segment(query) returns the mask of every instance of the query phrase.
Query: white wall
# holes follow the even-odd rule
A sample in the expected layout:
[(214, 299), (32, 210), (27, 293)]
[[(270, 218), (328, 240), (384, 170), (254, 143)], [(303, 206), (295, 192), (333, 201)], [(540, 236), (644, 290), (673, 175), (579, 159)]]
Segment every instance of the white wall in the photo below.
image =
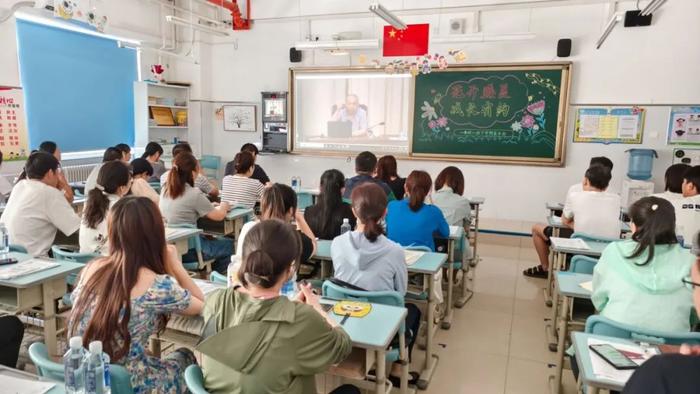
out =
[[(574, 62), (571, 104), (700, 104), (700, 79), (696, 76), (700, 63), (700, 49), (695, 42), (700, 35), (700, 25), (694, 22), (700, 11), (700, 0), (676, 0), (666, 4), (655, 16), (653, 26), (643, 28), (616, 28), (600, 50), (595, 50), (595, 42), (607, 20), (609, 6), (602, 3), (514, 10), (489, 10), (482, 13), (482, 28), (484, 32), (500, 33), (533, 31), (538, 38), (529, 41), (431, 45), (431, 51), (444, 53), (453, 48), (464, 48), (474, 63), (542, 61), (555, 60), (557, 39), (565, 37), (573, 38), (573, 55), (569, 59)], [(365, 37), (380, 37), (381, 21), (366, 14), (358, 17), (319, 17), (320, 13), (365, 11), (368, 2), (326, 1), (322, 2), (267, 0), (252, 3), (255, 18), (298, 17), (289, 19), (270, 19), (256, 21), (251, 31), (237, 34), (238, 49), (223, 40), (210, 47), (212, 57), (202, 73), (212, 75), (211, 100), (259, 101), (261, 90), (287, 90), (288, 51), (295, 41), (302, 40), (309, 31), (327, 39), (336, 32), (360, 29)], [(483, 214), (486, 218), (531, 221), (542, 220), (545, 201), (562, 201), (567, 187), (580, 180), (591, 156), (606, 155), (616, 163), (611, 190), (620, 191), (627, 164), (625, 149), (647, 147), (658, 149), (660, 156), (654, 171), (657, 187), (661, 187), (662, 174), (670, 160), (670, 149), (664, 145), (669, 107), (648, 107), (646, 131), (643, 145), (610, 145), (571, 143), (571, 128), (576, 107), (571, 109), (567, 138), (566, 166), (562, 168), (547, 168), (459, 163), (468, 180), (468, 194), (484, 196), (487, 200)], [(324, 169), (337, 168), (350, 176), (354, 170), (350, 158), (311, 157), (294, 155), (261, 156), (260, 162), (275, 181), (288, 182), (292, 175), (302, 175), (304, 185), (315, 185)], [(243, 142), (260, 141), (260, 135), (218, 132), (210, 133), (204, 129), (205, 146), (211, 146), (211, 152), (230, 160)], [(401, 15), (407, 23), (430, 22), (433, 35), (447, 35), (449, 18), (470, 17), (471, 13), (441, 14), (427, 10), (424, 15)], [(303, 66), (356, 64), (358, 55), (364, 53), (369, 59), (380, 58), (380, 51), (355, 51), (351, 59), (328, 56), (321, 52), (304, 52)], [(448, 163), (432, 161), (401, 161), (400, 173), (405, 176), (413, 169), (426, 169), (434, 176)], [(441, 1), (409, 1), (405, 7), (437, 7)], [(400, 9), (401, 1), (384, 2), (391, 9)], [(444, 6), (464, 5), (471, 2), (454, 0)], [(619, 9), (632, 9), (635, 2), (623, 2)], [(303, 15), (317, 15), (309, 19)]]

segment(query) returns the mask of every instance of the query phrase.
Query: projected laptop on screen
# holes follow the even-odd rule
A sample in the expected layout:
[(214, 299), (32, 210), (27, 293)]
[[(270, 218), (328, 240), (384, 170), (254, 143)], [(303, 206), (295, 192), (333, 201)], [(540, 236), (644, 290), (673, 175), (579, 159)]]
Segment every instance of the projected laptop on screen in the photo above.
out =
[(352, 122), (348, 121), (327, 121), (327, 136), (330, 138), (352, 138)]

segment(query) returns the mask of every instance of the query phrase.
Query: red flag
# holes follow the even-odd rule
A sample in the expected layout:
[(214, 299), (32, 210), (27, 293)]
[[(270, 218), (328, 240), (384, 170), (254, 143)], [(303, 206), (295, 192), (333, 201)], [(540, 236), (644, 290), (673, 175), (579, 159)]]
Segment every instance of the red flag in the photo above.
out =
[(406, 29), (402, 30), (397, 29), (392, 26), (384, 26), (383, 43), (383, 56), (421, 56), (428, 53), (429, 31), (429, 24), (408, 24)]

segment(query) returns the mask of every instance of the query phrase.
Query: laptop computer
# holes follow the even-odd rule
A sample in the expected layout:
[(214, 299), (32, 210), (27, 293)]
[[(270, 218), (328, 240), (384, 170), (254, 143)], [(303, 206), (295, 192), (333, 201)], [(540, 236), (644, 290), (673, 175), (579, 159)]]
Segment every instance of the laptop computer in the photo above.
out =
[(330, 138), (352, 138), (352, 122), (348, 121), (327, 121), (327, 136)]

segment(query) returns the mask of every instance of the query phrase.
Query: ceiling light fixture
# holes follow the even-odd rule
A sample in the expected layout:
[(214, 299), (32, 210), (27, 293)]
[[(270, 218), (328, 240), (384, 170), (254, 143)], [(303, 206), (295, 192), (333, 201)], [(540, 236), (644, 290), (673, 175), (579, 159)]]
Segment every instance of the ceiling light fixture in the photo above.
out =
[(315, 41), (304, 41), (296, 42), (294, 46), (297, 50), (329, 49), (375, 49), (379, 47), (379, 39), (360, 39), (358, 40), (337, 40)]
[(374, 3), (369, 6), (369, 11), (373, 13), (395, 28), (401, 30), (406, 30), (407, 26), (404, 22), (382, 5), (378, 3)]
[(651, 14), (654, 12), (664, 4), (667, 0), (651, 0), (649, 4), (640, 12), (640, 16), (646, 16)]
[(220, 36), (229, 36), (229, 32), (207, 26), (196, 23), (193, 23), (185, 19), (175, 16), (171, 15), (167, 15), (165, 18), (168, 23), (191, 28), (202, 32)]

